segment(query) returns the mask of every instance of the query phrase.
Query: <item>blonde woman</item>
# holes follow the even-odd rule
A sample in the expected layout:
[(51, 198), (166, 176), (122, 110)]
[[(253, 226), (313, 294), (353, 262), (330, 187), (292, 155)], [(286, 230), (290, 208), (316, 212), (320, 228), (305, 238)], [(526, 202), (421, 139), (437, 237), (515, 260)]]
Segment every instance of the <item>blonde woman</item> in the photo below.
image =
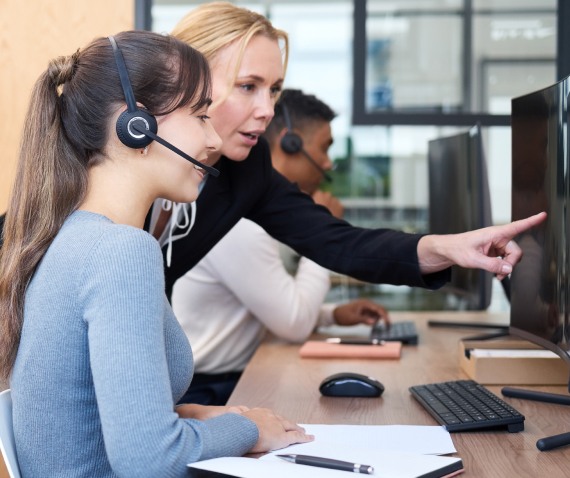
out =
[(273, 169), (267, 143), (261, 136), (274, 115), (274, 107), (284, 83), (288, 54), (288, 38), (285, 32), (276, 28), (262, 15), (226, 2), (211, 2), (199, 6), (187, 14), (172, 31), (173, 35), (202, 52), (212, 67), (213, 89), (211, 113), (212, 123), (222, 140), (222, 148), (208, 155), (208, 163), (222, 172), (218, 178), (207, 178), (196, 204), (196, 216), (193, 227), (175, 228), (176, 235), (169, 237), (159, 218), (164, 213), (156, 202), (147, 226), (161, 242), (170, 244), (171, 256), (166, 272), (167, 295), (171, 294), (173, 283), (190, 269), (243, 217), (250, 218), (275, 238), (328, 269), (366, 281), (434, 288), (442, 286), (450, 277), (450, 265), (484, 269), (494, 273), (501, 279), (508, 275), (521, 256), (521, 250), (512, 239), (517, 234), (542, 222), (546, 214), (541, 214), (503, 226), (497, 226), (457, 235), (442, 236), (409, 234), (393, 230), (357, 228), (335, 217)]
[[(450, 278), (450, 265), (485, 269), (494, 273), (501, 279), (508, 275), (521, 256), (521, 250), (512, 239), (515, 235), (544, 221), (544, 213), (503, 226), (497, 226), (461, 234), (444, 236), (408, 234), (394, 230), (357, 228), (332, 215), (273, 168), (267, 142), (261, 137), (274, 115), (274, 108), (283, 86), (288, 56), (288, 35), (283, 31), (275, 28), (268, 19), (259, 14), (226, 2), (212, 2), (198, 6), (181, 19), (171, 34), (204, 53), (211, 66), (213, 79), (212, 123), (222, 139), (222, 148), (208, 155), (208, 163), (221, 171), (220, 177), (207, 179), (196, 203), (196, 221), (192, 228), (176, 228), (175, 242), (159, 227), (160, 205), (155, 203), (149, 227), (173, 253), (166, 271), (167, 294), (171, 294), (175, 282), (193, 268), (242, 217), (252, 220), (277, 240), (290, 246), (300, 254), (331, 270), (367, 281), (424, 287), (434, 289), (440, 287)], [(203, 296), (198, 304), (204, 324), (193, 324), (194, 328), (208, 329), (209, 297)], [(217, 373), (211, 377), (200, 377), (205, 381), (234, 381), (236, 377)], [(179, 315), (184, 316), (184, 304), (183, 300), (175, 306)], [(243, 270), (243, 287), (248, 284), (248, 270)], [(232, 266), (232, 257), (227, 257), (228, 268)]]

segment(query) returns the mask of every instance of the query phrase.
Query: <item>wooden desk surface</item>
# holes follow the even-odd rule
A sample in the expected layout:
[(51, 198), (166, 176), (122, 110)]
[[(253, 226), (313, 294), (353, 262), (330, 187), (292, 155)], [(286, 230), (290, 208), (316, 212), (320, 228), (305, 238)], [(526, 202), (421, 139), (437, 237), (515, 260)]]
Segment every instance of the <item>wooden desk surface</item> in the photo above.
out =
[[(266, 342), (258, 350), (245, 371), (230, 399), (229, 404), (271, 408), (281, 415), (298, 423), (333, 424), (360, 424), (377, 425), (390, 424), (437, 425), (435, 421), (411, 395), (407, 388), (412, 385), (468, 378), (460, 368), (458, 358), (458, 341), (464, 337), (486, 333), (485, 329), (463, 329), (427, 327), (427, 319), (438, 319), (507, 322), (509, 317), (476, 312), (459, 313), (438, 311), (434, 312), (393, 312), (391, 320), (415, 320), (419, 335), (419, 344), (415, 346), (404, 346), (401, 358), (396, 360), (318, 359), (301, 359), (298, 354), (299, 346), (273, 341)], [(570, 431), (570, 408), (558, 405), (502, 397), (499, 386), (487, 387), (526, 416), (525, 430), (517, 434), (504, 431), (452, 433), (452, 439), (465, 465), (465, 477), (543, 477), (554, 478), (570, 476), (570, 446), (546, 452), (537, 451), (536, 441), (540, 438)], [(379, 398), (337, 398), (321, 396), (317, 388), (324, 377), (343, 371), (358, 372), (375, 377), (385, 385), (385, 393)], [(568, 393), (565, 386), (527, 387), (558, 393)]]

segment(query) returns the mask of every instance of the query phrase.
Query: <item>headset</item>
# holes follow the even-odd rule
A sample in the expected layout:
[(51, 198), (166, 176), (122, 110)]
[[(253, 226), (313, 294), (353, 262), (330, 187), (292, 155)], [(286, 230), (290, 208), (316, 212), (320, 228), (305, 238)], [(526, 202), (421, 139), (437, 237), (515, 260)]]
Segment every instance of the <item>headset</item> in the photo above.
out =
[(212, 175), (216, 177), (220, 174), (218, 170), (214, 168), (203, 164), (185, 153), (156, 134), (158, 129), (156, 118), (146, 110), (138, 107), (134, 95), (123, 56), (118, 46), (114, 37), (110, 36), (108, 38), (112, 46), (121, 84), (127, 105), (127, 110), (121, 113), (117, 121), (116, 130), (119, 139), (125, 146), (136, 149), (147, 147), (154, 140), (180, 156), (203, 169)]
[(281, 149), (286, 153), (291, 155), (299, 153), (302, 153), (309, 161), (321, 174), (326, 181), (332, 182), (332, 178), (308, 153), (303, 147), (303, 140), (297, 133), (293, 132), (291, 117), (290, 117), (288, 109), (285, 103), (281, 103), (280, 105), (282, 109), (286, 128), (286, 132), (280, 142)]

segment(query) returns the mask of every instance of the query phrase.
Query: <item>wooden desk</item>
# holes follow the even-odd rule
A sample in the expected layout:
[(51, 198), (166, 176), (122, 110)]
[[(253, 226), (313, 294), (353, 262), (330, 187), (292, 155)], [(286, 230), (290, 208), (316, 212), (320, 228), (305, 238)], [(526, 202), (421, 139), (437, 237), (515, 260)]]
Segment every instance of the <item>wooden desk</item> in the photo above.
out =
[[(435, 421), (411, 395), (408, 386), (427, 383), (468, 378), (460, 368), (458, 360), (458, 341), (464, 337), (484, 333), (481, 329), (462, 329), (427, 327), (427, 320), (431, 318), (456, 320), (461, 319), (476, 321), (509, 321), (506, 316), (499, 317), (481, 313), (438, 312), (391, 313), (393, 320), (415, 320), (419, 335), (419, 345), (404, 347), (400, 360), (356, 360), (301, 359), (298, 354), (299, 346), (270, 341), (261, 346), (246, 369), (229, 401), (233, 405), (242, 404), (252, 407), (267, 407), (298, 423), (333, 424), (391, 424), (436, 425)], [(465, 465), (465, 477), (543, 477), (554, 478), (570, 476), (570, 447), (544, 452), (538, 451), (535, 444), (539, 438), (570, 431), (570, 408), (559, 405), (503, 398), (526, 416), (524, 432), (510, 434), (506, 431), (452, 433), (452, 439)], [(385, 385), (386, 389), (381, 398), (337, 398), (320, 396), (318, 385), (326, 376), (343, 371), (353, 371), (373, 376)], [(535, 387), (533, 388), (558, 393), (567, 393), (566, 386)], [(490, 386), (489, 389), (501, 397), (500, 386)]]

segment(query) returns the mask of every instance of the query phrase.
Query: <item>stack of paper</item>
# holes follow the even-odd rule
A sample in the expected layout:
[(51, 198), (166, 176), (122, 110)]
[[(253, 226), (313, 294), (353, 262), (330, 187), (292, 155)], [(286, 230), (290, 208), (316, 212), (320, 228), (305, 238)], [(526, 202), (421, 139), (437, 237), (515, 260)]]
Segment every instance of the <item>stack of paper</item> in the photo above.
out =
[[(348, 478), (347, 472), (287, 462), (275, 456), (281, 454), (303, 454), (352, 462), (374, 467), (374, 477), (385, 478), (436, 478), (453, 476), (464, 471), (461, 458), (437, 456), (456, 452), (448, 432), (439, 426), (370, 426), (348, 425), (303, 425), (307, 432), (315, 435), (315, 441), (309, 443), (294, 445), (268, 454), (259, 459), (245, 458), (220, 458), (199, 462), (189, 465), (192, 468), (225, 474), (227, 476), (246, 478), (304, 478), (327, 477)], [(192, 476), (225, 476), (203, 472)]]

